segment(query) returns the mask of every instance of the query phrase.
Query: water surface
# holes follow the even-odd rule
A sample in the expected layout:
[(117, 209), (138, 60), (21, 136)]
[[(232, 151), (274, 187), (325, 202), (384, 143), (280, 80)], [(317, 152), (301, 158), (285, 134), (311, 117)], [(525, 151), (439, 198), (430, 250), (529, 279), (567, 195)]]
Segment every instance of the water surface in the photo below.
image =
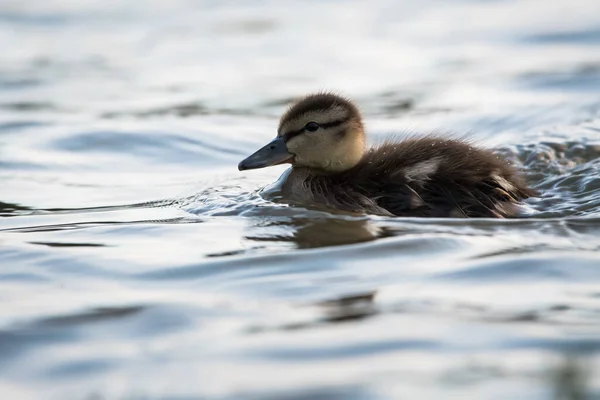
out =
[[(562, 389), (575, 398), (577, 389), (600, 396), (600, 130), (600, 15), (596, 1), (470, 0), (293, 2), (289, 1), (142, 1), (62, 2), (6, 1), (0, 8), (0, 328), (0, 394), (9, 399), (373, 399), (424, 398), (548, 399)], [(372, 141), (393, 133), (464, 132), (513, 161), (543, 195), (529, 202), (533, 215), (521, 220), (414, 219), (348, 215), (294, 207), (273, 200), (263, 192), (286, 168), (238, 172), (236, 163), (275, 135), (278, 117), (291, 99), (320, 88), (335, 90), (354, 98), (362, 108)]]

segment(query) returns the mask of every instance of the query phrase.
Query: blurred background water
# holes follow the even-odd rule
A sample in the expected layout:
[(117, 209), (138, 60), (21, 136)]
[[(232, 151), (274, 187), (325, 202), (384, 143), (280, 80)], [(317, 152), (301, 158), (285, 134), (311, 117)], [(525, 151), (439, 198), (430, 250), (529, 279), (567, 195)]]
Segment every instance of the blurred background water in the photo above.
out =
[[(5, 399), (337, 399), (464, 398), (507, 399), (600, 398), (600, 4), (595, 0), (439, 0), (315, 1), (3, 0), (0, 4), (0, 396)], [(472, 134), (481, 144), (493, 147), (526, 171), (527, 179), (544, 194), (528, 203), (535, 211), (532, 218), (508, 221), (406, 219), (340, 215), (273, 203), (262, 191), (284, 171), (284, 167), (239, 173), (236, 163), (275, 135), (278, 117), (292, 98), (323, 88), (341, 92), (360, 103), (372, 140), (393, 133), (442, 131)]]

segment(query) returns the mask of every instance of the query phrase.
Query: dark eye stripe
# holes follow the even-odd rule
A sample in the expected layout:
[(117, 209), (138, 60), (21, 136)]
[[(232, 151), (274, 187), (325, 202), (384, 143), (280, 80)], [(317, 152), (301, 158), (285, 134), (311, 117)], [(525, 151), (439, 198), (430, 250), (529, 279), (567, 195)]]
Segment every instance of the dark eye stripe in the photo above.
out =
[[(321, 127), (325, 129), (335, 127), (340, 125), (348, 121), (348, 118), (344, 119), (342, 119), (320, 124), (320, 128)], [(284, 134), (282, 136), (286, 142), (290, 140), (292, 138), (301, 134), (305, 132), (304, 128), (301, 129), (296, 131), (291, 131)]]
[(323, 128), (329, 128), (341, 125), (342, 124), (348, 120), (347, 117), (346, 119), (342, 119), (333, 121), (326, 123), (321, 124), (319, 125)]

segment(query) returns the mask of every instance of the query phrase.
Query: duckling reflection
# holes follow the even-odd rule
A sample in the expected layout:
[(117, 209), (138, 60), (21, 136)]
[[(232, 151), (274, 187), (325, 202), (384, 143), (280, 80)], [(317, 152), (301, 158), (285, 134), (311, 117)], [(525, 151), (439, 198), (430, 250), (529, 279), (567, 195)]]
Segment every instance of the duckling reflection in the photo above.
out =
[(349, 100), (330, 93), (308, 95), (296, 103), (281, 117), (277, 137), (265, 146), (239, 163), (238, 170), (248, 170), (286, 163), (293, 165), (283, 184), (283, 196), (289, 200), (309, 205), (318, 204), (331, 209), (391, 216), (446, 217), (489, 217), (500, 218), (520, 216), (522, 200), (535, 194), (507, 161), (490, 151), (475, 147), (464, 141), (434, 136), (390, 141), (366, 150), (366, 136), (361, 115), (357, 107)]
[(247, 239), (257, 241), (274, 241), (293, 242), (299, 249), (313, 248), (353, 244), (370, 241), (391, 235), (386, 228), (377, 226), (367, 219), (323, 218), (292, 218), (294, 219), (264, 221), (264, 219), (258, 220), (257, 224), (261, 229), (260, 235), (246, 236)]

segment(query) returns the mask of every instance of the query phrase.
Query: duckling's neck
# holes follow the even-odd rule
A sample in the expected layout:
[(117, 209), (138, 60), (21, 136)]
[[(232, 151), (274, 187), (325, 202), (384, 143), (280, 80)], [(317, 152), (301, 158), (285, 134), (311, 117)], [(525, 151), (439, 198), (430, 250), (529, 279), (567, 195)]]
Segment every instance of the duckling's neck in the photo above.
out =
[(329, 173), (333, 173), (342, 172), (350, 169), (357, 165), (363, 157), (365, 152), (365, 146), (364, 141), (359, 143), (355, 141), (352, 145), (344, 149), (341, 149), (330, 156), (329, 163), (325, 166), (324, 170)]

